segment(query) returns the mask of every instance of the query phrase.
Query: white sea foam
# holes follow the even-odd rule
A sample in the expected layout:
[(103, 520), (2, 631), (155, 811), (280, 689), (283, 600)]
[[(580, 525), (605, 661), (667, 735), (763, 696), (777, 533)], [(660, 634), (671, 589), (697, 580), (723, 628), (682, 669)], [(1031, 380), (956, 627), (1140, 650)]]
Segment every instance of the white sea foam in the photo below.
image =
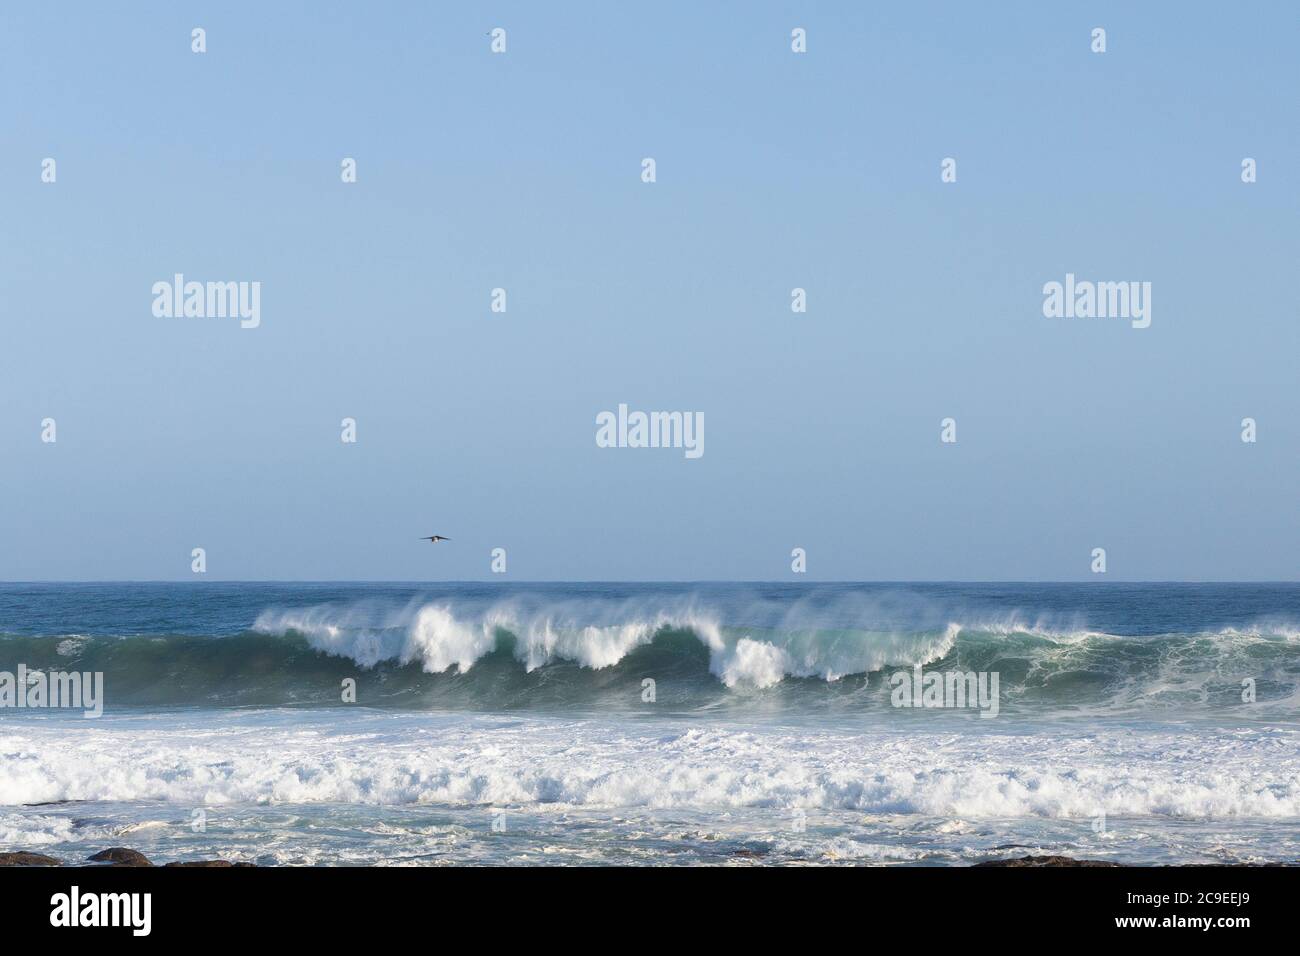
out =
[(81, 651), (88, 639), (83, 636), (76, 635), (68, 637), (60, 642), (57, 646), (56, 651), (60, 656), (69, 657), (74, 657)]
[(64, 816), (43, 813), (27, 814), (16, 812), (0, 812), (0, 847), (21, 847), (42, 846), (63, 842), (72, 838), (74, 830), (74, 822)]
[(689, 722), (495, 717), (454, 714), (398, 715), (344, 709), (308, 712), (222, 712), (126, 718), (107, 715), (90, 728), (57, 720), (12, 722), (0, 733), (0, 805), (58, 800), (161, 801), (190, 806), (236, 803), (310, 803), (484, 805), (536, 807), (817, 809), (972, 819), (1026, 817), (1087, 820), (1097, 815), (1221, 819), (1248, 817), (1300, 819), (1300, 731), (1278, 729), (1223, 731), (1212, 735), (1180, 729), (1110, 729), (1081, 733), (869, 732)]

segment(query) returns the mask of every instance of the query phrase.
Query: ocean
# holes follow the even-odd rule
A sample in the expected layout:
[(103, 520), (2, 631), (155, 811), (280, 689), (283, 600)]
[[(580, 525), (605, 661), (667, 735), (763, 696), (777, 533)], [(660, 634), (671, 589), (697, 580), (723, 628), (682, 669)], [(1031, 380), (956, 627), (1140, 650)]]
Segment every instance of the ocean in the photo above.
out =
[(222, 583), (0, 584), (0, 704), (17, 688), (63, 672), (102, 673), (102, 716), (44, 706), (0, 707), (0, 850), (33, 850), (73, 863), (106, 846), (131, 846), (158, 862), (219, 858), (269, 865), (621, 864), (960, 865), (1042, 852), (1136, 864), (1300, 862), (1300, 585), (1296, 584)]

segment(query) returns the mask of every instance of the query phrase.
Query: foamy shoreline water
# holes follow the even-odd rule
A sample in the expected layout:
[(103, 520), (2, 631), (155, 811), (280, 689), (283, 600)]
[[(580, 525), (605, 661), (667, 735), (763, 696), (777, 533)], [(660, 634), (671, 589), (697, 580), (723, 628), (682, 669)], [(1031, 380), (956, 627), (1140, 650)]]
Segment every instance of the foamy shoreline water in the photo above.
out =
[[(499, 814), (517, 847), (543, 835), (563, 844), (567, 817), (575, 815), (601, 832), (568, 832), (569, 853), (605, 855), (609, 839), (640, 818), (637, 834), (677, 839), (706, 823), (707, 843), (755, 843), (770, 853), (824, 854), (834, 839), (846, 841), (838, 856), (864, 855), (880, 862), (962, 862), (1002, 852), (971, 838), (981, 833), (1019, 834), (1048, 851), (1071, 843), (1103, 855), (1128, 833), (1178, 831), (1216, 834), (1179, 852), (1207, 854), (1226, 839), (1236, 860), (1294, 862), (1296, 849), (1261, 832), (1253, 839), (1226, 837), (1241, 824), (1271, 821), (1295, 832), (1300, 815), (1300, 731), (1246, 729), (1214, 735), (1172, 728), (984, 733), (889, 732), (781, 726), (702, 725), (699, 721), (564, 718), (450, 714), (399, 715), (373, 711), (206, 712), (106, 717), (87, 729), (62, 717), (6, 723), (0, 744), (0, 843), (17, 848), (74, 847), (158, 828), (158, 841), (193, 845), (198, 855), (230, 856), (217, 821), (263, 815), (313, 818), (327, 832), (363, 817), (415, 853), (420, 834), (401, 832), (408, 813), (424, 810), (447, 819), (424, 834), (434, 843), (473, 843), (439, 854), (450, 861), (486, 853)], [(337, 863), (340, 854), (386, 860), (385, 837), (363, 830), (346, 838), (305, 837), (303, 852)], [(206, 813), (208, 832), (201, 837), (188, 832), (196, 808)], [(1099, 818), (1116, 840), (1097, 834)]]

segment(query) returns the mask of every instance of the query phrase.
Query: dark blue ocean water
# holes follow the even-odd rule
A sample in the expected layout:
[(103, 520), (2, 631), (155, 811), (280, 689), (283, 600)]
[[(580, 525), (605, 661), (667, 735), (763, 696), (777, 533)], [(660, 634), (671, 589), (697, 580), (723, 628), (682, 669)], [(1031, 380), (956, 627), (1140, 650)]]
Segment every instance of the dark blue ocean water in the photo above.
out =
[(0, 584), (0, 633), (36, 635), (90, 634), (95, 635), (182, 634), (225, 636), (248, 630), (265, 609), (368, 601), (402, 604), (423, 599), (461, 601), (480, 607), (523, 595), (537, 602), (600, 601), (609, 603), (662, 600), (675, 607), (690, 597), (719, 610), (731, 625), (770, 624), (780, 619), (783, 609), (796, 606), (822, 611), (840, 627), (924, 627), (972, 616), (994, 619), (1015, 615), (1026, 621), (1046, 620), (1124, 636), (1202, 632), (1248, 627), (1263, 621), (1300, 626), (1300, 583), (1187, 584), (1183, 583), (811, 583), (660, 583), (346, 583), (185, 582), (177, 583)]

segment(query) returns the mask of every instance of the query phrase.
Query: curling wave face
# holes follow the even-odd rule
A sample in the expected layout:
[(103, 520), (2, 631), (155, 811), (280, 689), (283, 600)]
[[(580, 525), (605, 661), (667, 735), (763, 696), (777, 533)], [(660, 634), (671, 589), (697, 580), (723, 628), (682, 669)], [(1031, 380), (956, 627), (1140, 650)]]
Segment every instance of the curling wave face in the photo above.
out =
[[(202, 634), (156, 632), (0, 635), (0, 660), (24, 660), (29, 667), (105, 671), (110, 705), (328, 705), (340, 703), (340, 681), (353, 676), (363, 704), (424, 709), (639, 709), (649, 680), (658, 711), (760, 710), (909, 716), (890, 705), (891, 677), (915, 669), (999, 674), (1002, 708), (1035, 716), (1110, 714), (1212, 714), (1269, 720), (1300, 715), (1300, 632), (1284, 618), (1239, 612), (1232, 619), (1208, 614), (1214, 629), (1155, 630), (1168, 622), (1155, 615), (1146, 627), (1096, 627), (1066, 603), (1032, 614), (983, 602), (935, 600), (924, 593), (828, 588), (784, 594), (731, 586), (728, 590), (651, 588), (644, 590), (556, 585), (509, 592), (488, 588), (435, 595), (379, 593), (313, 603), (265, 602), (242, 628), (226, 619)], [(1255, 702), (1242, 707), (1247, 681)]]

